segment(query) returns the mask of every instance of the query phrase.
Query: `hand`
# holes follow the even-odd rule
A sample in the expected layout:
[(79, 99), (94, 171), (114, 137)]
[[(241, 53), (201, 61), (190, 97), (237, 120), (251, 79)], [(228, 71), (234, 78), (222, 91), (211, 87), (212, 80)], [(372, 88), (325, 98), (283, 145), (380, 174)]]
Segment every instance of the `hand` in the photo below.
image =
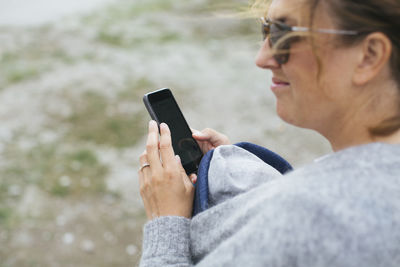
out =
[[(146, 146), (146, 150), (140, 157), (140, 163), (142, 167), (139, 171), (139, 176), (140, 192), (144, 205), (148, 219), (152, 219), (161, 216), (181, 216), (191, 218), (194, 193), (194, 188), (180, 161), (179, 156), (175, 156), (172, 146), (170, 131), (168, 127), (165, 123), (160, 123), (160, 129), (161, 135), (159, 141), (158, 127), (156, 121), (150, 121), (148, 137)], [(190, 177), (194, 180), (197, 177)]]
[(197, 141), (201, 149), (204, 154), (210, 150), (215, 148), (221, 145), (227, 145), (231, 144), (227, 136), (212, 129), (208, 128), (205, 129), (201, 131), (201, 132), (194, 129), (192, 129), (193, 134), (193, 138)]

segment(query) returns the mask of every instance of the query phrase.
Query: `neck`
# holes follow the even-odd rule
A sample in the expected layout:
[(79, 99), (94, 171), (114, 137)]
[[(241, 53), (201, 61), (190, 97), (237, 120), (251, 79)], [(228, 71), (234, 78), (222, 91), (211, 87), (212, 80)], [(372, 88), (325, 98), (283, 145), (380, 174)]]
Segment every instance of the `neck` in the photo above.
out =
[(385, 79), (384, 81), (380, 80), (362, 87), (357, 87), (349, 90), (350, 94), (347, 94), (346, 97), (335, 99), (339, 108), (335, 110), (331, 117), (333, 122), (328, 125), (325, 123), (318, 124), (323, 128), (316, 130), (326, 137), (331, 144), (333, 150), (336, 151), (349, 147), (375, 142), (381, 142), (395, 144), (400, 143), (400, 129), (392, 134), (385, 136), (371, 136), (370, 129), (380, 125), (384, 121), (399, 114), (399, 89), (396, 83), (390, 79)]
[(400, 144), (400, 129), (393, 133), (385, 136), (372, 136), (369, 129), (379, 124), (387, 118), (392, 116), (393, 114), (389, 115), (385, 113), (385, 116), (373, 116), (373, 114), (369, 114), (365, 111), (354, 113), (347, 117), (350, 118), (341, 122), (337, 122), (335, 129), (331, 129), (330, 131), (326, 131), (327, 134), (324, 134), (331, 144), (333, 151), (337, 151), (348, 147), (371, 143), (374, 142), (379, 142), (393, 144)]
[(342, 128), (336, 135), (331, 133), (330, 135), (326, 136), (325, 136), (329, 141), (333, 150), (333, 151), (337, 151), (350, 147), (374, 142), (367, 129), (355, 129), (355, 127), (349, 127), (346, 129), (347, 128)]
[(376, 142), (391, 144), (400, 144), (400, 130), (399, 130), (395, 132), (395, 133), (388, 136), (376, 136), (374, 137), (369, 135), (369, 133), (366, 134), (360, 133), (360, 135), (353, 131), (353, 136), (349, 138), (337, 138), (329, 140), (333, 151), (338, 151), (349, 147), (366, 144)]

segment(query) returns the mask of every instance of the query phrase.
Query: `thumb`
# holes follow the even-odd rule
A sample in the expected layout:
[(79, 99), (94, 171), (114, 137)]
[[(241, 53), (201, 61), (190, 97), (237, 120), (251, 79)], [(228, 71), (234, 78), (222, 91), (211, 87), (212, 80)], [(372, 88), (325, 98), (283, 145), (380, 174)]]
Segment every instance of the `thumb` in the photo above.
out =
[(193, 132), (192, 136), (197, 140), (201, 141), (205, 141), (210, 139), (210, 135), (199, 131), (194, 131), (196, 132)]

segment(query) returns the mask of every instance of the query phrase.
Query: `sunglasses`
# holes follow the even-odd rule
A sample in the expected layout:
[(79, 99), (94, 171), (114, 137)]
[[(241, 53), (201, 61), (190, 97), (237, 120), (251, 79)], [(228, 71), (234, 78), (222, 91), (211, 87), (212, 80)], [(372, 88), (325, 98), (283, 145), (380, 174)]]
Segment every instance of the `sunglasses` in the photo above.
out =
[[(281, 65), (287, 63), (289, 59), (290, 53), (290, 48), (291, 44), (299, 40), (299, 36), (294, 36), (288, 37), (287, 35), (292, 32), (313, 32), (329, 34), (348, 35), (356, 35), (360, 33), (356, 31), (346, 30), (324, 29), (311, 29), (306, 27), (290, 26), (280, 21), (273, 21), (263, 17), (261, 18), (263, 39), (264, 41), (267, 37), (270, 47), (274, 47), (278, 52), (273, 56), (276, 61)], [(279, 42), (285, 36), (287, 37), (283, 41)], [(278, 43), (278, 46), (275, 45)]]

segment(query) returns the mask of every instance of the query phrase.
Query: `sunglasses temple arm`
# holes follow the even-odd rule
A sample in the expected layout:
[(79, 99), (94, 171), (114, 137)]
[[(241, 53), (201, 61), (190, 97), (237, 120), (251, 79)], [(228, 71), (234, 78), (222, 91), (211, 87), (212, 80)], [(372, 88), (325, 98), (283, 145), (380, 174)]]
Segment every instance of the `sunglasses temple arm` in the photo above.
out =
[(314, 32), (330, 34), (347, 35), (357, 35), (358, 33), (357, 31), (345, 30), (326, 29), (318, 29), (310, 30), (310, 28), (304, 27), (299, 27), (295, 26), (290, 28), (292, 29), (290, 30), (297, 32), (309, 32), (307, 31)]

